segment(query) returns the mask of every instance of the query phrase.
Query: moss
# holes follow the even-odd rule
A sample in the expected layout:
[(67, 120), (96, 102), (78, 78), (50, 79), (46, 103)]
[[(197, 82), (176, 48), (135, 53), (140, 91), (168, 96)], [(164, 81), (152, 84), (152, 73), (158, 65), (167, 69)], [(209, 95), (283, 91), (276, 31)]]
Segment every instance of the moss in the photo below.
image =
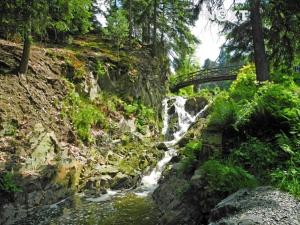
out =
[(258, 183), (254, 176), (249, 174), (249, 173), (240, 167), (234, 166), (227, 164), (225, 164), (215, 160), (209, 160), (204, 163), (199, 169), (196, 174), (200, 175), (204, 182), (207, 186), (207, 188), (210, 192), (214, 192), (228, 195), (242, 188), (255, 187)]

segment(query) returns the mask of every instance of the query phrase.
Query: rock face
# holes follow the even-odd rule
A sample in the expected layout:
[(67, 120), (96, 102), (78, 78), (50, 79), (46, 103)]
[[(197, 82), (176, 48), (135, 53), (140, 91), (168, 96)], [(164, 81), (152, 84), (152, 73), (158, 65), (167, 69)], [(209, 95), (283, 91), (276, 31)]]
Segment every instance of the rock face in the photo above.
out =
[(295, 225), (300, 225), (300, 202), (289, 195), (281, 192), (270, 187), (259, 187), (253, 190), (243, 189), (231, 195), (218, 204), (211, 212), (209, 225), (254, 225), (258, 224)]

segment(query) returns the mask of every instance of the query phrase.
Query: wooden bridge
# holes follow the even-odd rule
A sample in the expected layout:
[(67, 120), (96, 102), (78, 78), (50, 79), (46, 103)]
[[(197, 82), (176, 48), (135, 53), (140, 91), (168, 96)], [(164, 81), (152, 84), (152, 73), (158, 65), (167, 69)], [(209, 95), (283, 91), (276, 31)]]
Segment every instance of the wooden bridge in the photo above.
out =
[(170, 91), (172, 92), (176, 92), (180, 89), (188, 86), (212, 82), (230, 80), (235, 80), (237, 76), (237, 74), (242, 65), (231, 65), (233, 66), (219, 67), (211, 68), (207, 69), (203, 69), (187, 74), (181, 75), (183, 76), (178, 76), (171, 86), (170, 87)]

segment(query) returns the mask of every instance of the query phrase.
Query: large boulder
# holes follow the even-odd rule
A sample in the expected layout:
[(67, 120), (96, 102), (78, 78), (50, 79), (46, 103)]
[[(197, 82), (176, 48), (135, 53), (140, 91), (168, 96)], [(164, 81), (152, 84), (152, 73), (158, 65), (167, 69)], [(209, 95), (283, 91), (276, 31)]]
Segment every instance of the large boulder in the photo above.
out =
[(211, 212), (209, 221), (209, 225), (261, 225), (265, 224), (288, 225), (300, 225), (300, 201), (285, 193), (278, 191), (271, 187), (259, 187), (253, 190), (243, 189), (231, 195), (218, 204)]
[(185, 104), (185, 109), (190, 115), (194, 116), (202, 110), (208, 103), (207, 99), (206, 99), (203, 97), (193, 97), (188, 99)]

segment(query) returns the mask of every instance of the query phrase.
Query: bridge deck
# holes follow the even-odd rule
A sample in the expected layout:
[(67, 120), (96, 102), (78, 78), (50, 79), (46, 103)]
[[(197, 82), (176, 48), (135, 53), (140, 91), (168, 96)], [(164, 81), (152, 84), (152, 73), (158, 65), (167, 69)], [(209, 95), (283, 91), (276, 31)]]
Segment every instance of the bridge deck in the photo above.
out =
[(177, 78), (172, 86), (171, 84), (170, 91), (172, 92), (176, 92), (180, 89), (191, 85), (200, 84), (219, 81), (230, 80), (235, 80), (237, 76), (238, 71), (241, 67), (241, 65), (234, 65), (236, 66), (219, 67), (208, 69), (204, 69), (187, 74), (177, 77)]

